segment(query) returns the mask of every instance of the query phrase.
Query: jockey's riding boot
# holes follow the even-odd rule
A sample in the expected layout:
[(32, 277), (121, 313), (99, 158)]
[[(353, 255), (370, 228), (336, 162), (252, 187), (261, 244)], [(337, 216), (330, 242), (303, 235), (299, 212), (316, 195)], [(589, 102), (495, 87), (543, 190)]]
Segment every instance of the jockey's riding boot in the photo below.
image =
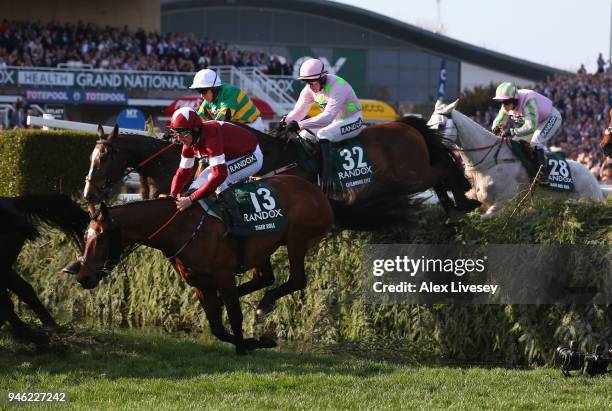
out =
[(333, 149), (332, 142), (326, 139), (320, 139), (319, 142), (321, 153), (322, 162), (321, 169), (321, 187), (324, 189), (333, 189), (333, 175), (332, 177), (333, 169)]
[(540, 176), (540, 180), (543, 184), (548, 182), (548, 172), (545, 155), (546, 151), (542, 146), (535, 146), (534, 149), (536, 154), (537, 164), (539, 168), (541, 167)]
[(230, 226), (224, 234), (224, 239), (229, 234), (237, 236), (246, 236), (250, 233), (248, 227), (245, 223), (240, 211), (238, 203), (235, 198), (233, 194), (231, 189), (227, 189), (222, 191), (219, 195), (228, 207), (228, 212), (229, 212), (231, 221)]

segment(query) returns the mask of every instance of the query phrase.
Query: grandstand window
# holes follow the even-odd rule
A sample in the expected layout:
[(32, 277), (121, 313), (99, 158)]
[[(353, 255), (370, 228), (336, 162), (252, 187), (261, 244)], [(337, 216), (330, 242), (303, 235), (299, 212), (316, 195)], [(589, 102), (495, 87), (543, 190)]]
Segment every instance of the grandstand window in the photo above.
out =
[(308, 16), (305, 20), (306, 28), (305, 39), (307, 43), (316, 44), (332, 44), (336, 42), (334, 26), (338, 23), (336, 21), (317, 17), (312, 17)]
[(390, 67), (378, 67), (369, 69), (367, 77), (368, 91), (368, 96), (372, 98), (383, 100), (389, 102), (394, 102), (398, 101), (399, 73), (398, 68), (389, 66)]
[(368, 59), (370, 68), (375, 69), (381, 67), (398, 67), (398, 62), (399, 54), (397, 50), (391, 49), (381, 49), (377, 50), (368, 50)]
[(369, 32), (358, 27), (344, 24), (336, 24), (336, 38), (339, 45), (351, 45), (362, 46), (368, 43), (369, 39)]
[(274, 38), (272, 33), (274, 17), (271, 13), (262, 9), (252, 9), (248, 10), (242, 10), (240, 13), (240, 19), (243, 23), (240, 29), (240, 38), (244, 41), (272, 41)]
[(207, 10), (205, 15), (206, 17), (207, 35), (211, 38), (218, 39), (223, 42), (228, 41), (240, 41), (240, 24), (239, 13), (235, 10), (212, 10)]
[(286, 44), (296, 43), (300, 44), (304, 43), (305, 23), (305, 16), (294, 13), (276, 12), (274, 15), (274, 38), (283, 39)]

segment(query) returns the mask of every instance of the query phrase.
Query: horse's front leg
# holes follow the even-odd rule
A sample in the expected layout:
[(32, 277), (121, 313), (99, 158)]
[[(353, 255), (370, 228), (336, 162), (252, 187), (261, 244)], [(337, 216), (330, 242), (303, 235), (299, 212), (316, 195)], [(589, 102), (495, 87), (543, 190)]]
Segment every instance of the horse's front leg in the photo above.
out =
[(254, 347), (248, 347), (246, 342), (243, 337), (242, 322), (243, 324), (243, 316), (233, 273), (226, 273), (217, 276), (217, 285), (221, 298), (225, 305), (233, 334), (234, 336), (234, 343), (236, 347), (236, 354), (241, 355), (245, 355), (248, 348), (256, 348)]
[(36, 314), (45, 326), (54, 329), (59, 327), (52, 317), (49, 312), (39, 299), (35, 291), (31, 285), (22, 278), (13, 270), (9, 269), (5, 280), (6, 280), (7, 287), (15, 293), (21, 301), (25, 302)]
[(32, 329), (19, 318), (15, 312), (13, 303), (10, 298), (4, 284), (0, 284), (0, 326), (7, 320), (12, 326), (14, 335), (18, 338), (32, 342), (38, 345), (44, 344), (48, 344), (50, 341), (49, 337), (43, 332)]
[(206, 314), (211, 331), (215, 337), (222, 341), (234, 344), (234, 337), (228, 333), (222, 323), (222, 304), (215, 289), (208, 289), (195, 288), (196, 295)]

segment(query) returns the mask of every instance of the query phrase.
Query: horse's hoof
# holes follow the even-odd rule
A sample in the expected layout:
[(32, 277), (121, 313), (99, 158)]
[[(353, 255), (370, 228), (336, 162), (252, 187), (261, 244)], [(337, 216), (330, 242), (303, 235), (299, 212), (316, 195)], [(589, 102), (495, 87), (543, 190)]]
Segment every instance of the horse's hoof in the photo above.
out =
[(274, 348), (278, 346), (277, 342), (273, 339), (268, 337), (261, 337), (258, 341), (258, 348)]
[(274, 309), (274, 305), (261, 305), (257, 308), (256, 313), (257, 321), (261, 321), (271, 314), (272, 313)]
[(247, 351), (252, 351), (258, 348), (259, 348), (259, 341), (253, 338), (248, 338), (243, 340), (244, 346)]
[(469, 212), (481, 207), (482, 203), (477, 200), (471, 199), (466, 199), (458, 204), (457, 207), (460, 210), (465, 212)]
[(56, 323), (53, 320), (52, 322), (44, 323), (42, 327), (42, 330), (46, 333), (58, 333), (60, 330), (60, 326)]
[(41, 331), (31, 329), (23, 329), (15, 332), (15, 336), (19, 339), (25, 341), (31, 342), (37, 345), (46, 345), (50, 343), (50, 339), (48, 335)]

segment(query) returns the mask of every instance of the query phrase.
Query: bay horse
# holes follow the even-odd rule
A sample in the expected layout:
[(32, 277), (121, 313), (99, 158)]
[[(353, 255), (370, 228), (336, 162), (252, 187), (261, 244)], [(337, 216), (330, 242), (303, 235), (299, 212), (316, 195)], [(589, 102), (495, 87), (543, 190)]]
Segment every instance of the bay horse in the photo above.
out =
[[(449, 214), (454, 210), (469, 211), (481, 205), (475, 201), (467, 199), (464, 193), (471, 188), (463, 173), (461, 166), (450, 149), (444, 145), (438, 132), (427, 127), (426, 121), (418, 117), (408, 116), (392, 122), (365, 127), (358, 137), (365, 148), (373, 166), (374, 176), (372, 182), (360, 189), (347, 190), (341, 194), (347, 205), (358, 208), (366, 203), (375, 204), (378, 209), (370, 213), (383, 218), (385, 213), (393, 211), (393, 200), (402, 195), (418, 193), (433, 188), (444, 210)], [(258, 175), (274, 174), (280, 170), (287, 174), (298, 175), (312, 182), (317, 182), (317, 172), (304, 162), (299, 146), (304, 144), (299, 137), (288, 136), (286, 131), (277, 131), (269, 135), (252, 129), (257, 136), (264, 155), (264, 163)], [(453, 192), (454, 204), (447, 194), (449, 190)], [(336, 198), (333, 193), (328, 193), (332, 198)], [(380, 223), (375, 220), (374, 224)]]
[(90, 167), (86, 180), (83, 196), (87, 201), (94, 201), (107, 200), (109, 196), (113, 185), (120, 181), (131, 172), (139, 172), (141, 184), (141, 194), (143, 199), (155, 198), (162, 194), (167, 194), (169, 190), (173, 176), (180, 163), (181, 146), (176, 143), (148, 136), (135, 134), (119, 134), (117, 125), (107, 137), (102, 127), (98, 125), (98, 139), (90, 158)]
[[(429, 122), (431, 126), (444, 130), (444, 137), (458, 147), (469, 175), (472, 179), (474, 188), (468, 195), (481, 202), (486, 217), (491, 216), (499, 210), (505, 201), (515, 197), (521, 192), (527, 190), (532, 182), (524, 167), (501, 137), (496, 136), (480, 125), (455, 109), (458, 100), (451, 104), (436, 103), (435, 109)], [(575, 186), (575, 192), (567, 194), (545, 190), (540, 190), (549, 195), (589, 198), (595, 200), (602, 200), (604, 196), (599, 184), (587, 167), (573, 160), (567, 160)]]
[[(89, 226), (82, 263), (76, 278), (84, 288), (90, 289), (96, 287), (101, 279), (109, 273), (129, 247), (138, 244), (161, 250), (181, 277), (195, 289), (197, 297), (204, 309), (212, 332), (218, 339), (235, 345), (237, 354), (243, 354), (249, 349), (270, 347), (276, 344), (269, 340), (244, 339), (242, 332), (242, 314), (239, 297), (273, 284), (274, 278), (269, 256), (281, 245), (287, 245), (290, 270), (288, 279), (285, 283), (266, 291), (258, 306), (258, 314), (270, 312), (276, 300), (292, 292), (306, 288), (304, 260), (307, 250), (317, 244), (331, 228), (334, 221), (333, 212), (327, 198), (317, 187), (303, 179), (293, 176), (276, 176), (264, 180), (276, 193), (286, 220), (285, 230), (245, 238), (240, 259), (238, 240), (224, 237), (225, 227), (221, 221), (208, 215), (199, 205), (194, 205), (182, 212), (176, 213), (176, 203), (172, 197), (141, 201), (108, 208), (102, 203), (96, 217)], [(236, 287), (235, 274), (241, 265), (260, 268), (253, 279)], [(222, 303), (226, 308), (233, 334), (227, 332), (221, 321)], [(159, 231), (160, 226), (166, 227)]]
[[(471, 188), (452, 152), (443, 143), (437, 132), (428, 128), (425, 121), (416, 117), (408, 117), (395, 122), (367, 127), (361, 132), (360, 137), (373, 164), (374, 180), (362, 190), (348, 190), (340, 200), (331, 194), (337, 225), (341, 228), (364, 230), (372, 230), (404, 220), (397, 212), (406, 212), (409, 202), (399, 201), (402, 196), (420, 192), (433, 187), (444, 209), (449, 213), (456, 208), (446, 192), (451, 187), (458, 210), (469, 211), (479, 206), (477, 202), (467, 199), (464, 193)], [(116, 127), (107, 137), (99, 126), (99, 139), (91, 157), (91, 163), (83, 196), (89, 201), (104, 200), (108, 198), (109, 187), (123, 178), (131, 167), (137, 167), (140, 162), (154, 160), (141, 170), (155, 190), (149, 190), (149, 199), (169, 190), (171, 180), (178, 166), (180, 158), (180, 149), (155, 138), (129, 135), (120, 135)], [(316, 184), (318, 174), (302, 160), (296, 140), (270, 136), (242, 124), (234, 123), (248, 129), (256, 135), (264, 155), (263, 167), (255, 176), (267, 176), (275, 174), (297, 175)]]
[(12, 327), (14, 335), (18, 338), (38, 344), (49, 343), (49, 338), (45, 332), (32, 329), (18, 317), (14, 310), (13, 303), (9, 295), (10, 290), (34, 311), (46, 329), (56, 329), (57, 325), (48, 311), (40, 301), (31, 285), (20, 276), (13, 267), (26, 240), (34, 240), (39, 234), (37, 227), (38, 221), (47, 223), (62, 230), (82, 249), (82, 235), (89, 221), (89, 215), (84, 211), (67, 196), (62, 194), (32, 194), (18, 197), (0, 197), (0, 265), (0, 326), (8, 321)]

